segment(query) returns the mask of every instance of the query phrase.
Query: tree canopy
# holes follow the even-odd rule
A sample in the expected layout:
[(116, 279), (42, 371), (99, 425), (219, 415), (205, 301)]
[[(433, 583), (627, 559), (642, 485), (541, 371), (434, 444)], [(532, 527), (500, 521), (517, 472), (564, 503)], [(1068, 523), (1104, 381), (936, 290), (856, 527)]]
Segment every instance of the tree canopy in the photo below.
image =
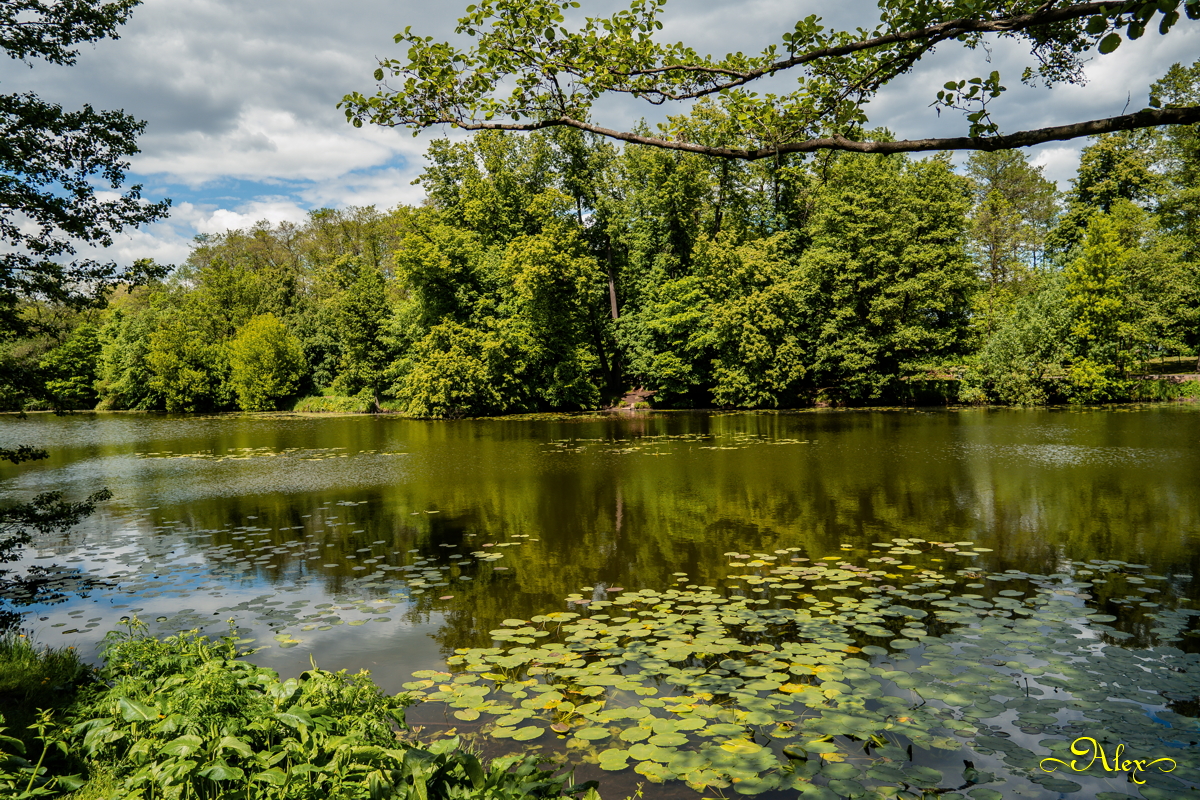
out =
[[(624, 141), (727, 158), (751, 160), (826, 149), (887, 153), (956, 149), (999, 150), (1130, 129), (1200, 122), (1200, 106), (1166, 94), (1151, 96), (1150, 107), (1130, 114), (1003, 134), (991, 115), (992, 105), (1006, 91), (999, 72), (947, 82), (929, 97), (938, 110), (962, 110), (968, 123), (965, 137), (894, 140), (865, 137), (867, 103), (939, 46), (986, 47), (990, 38), (1015, 39), (1028, 46), (1032, 60), (1020, 79), (1031, 86), (1083, 82), (1083, 63), (1091, 51), (1106, 55), (1152, 28), (1167, 36), (1183, 18), (1200, 20), (1200, 0), (1167, 0), (1075, 3), (1058, 0), (953, 0), (937, 3), (879, 0), (880, 22), (872, 30), (827, 30), (814, 15), (799, 21), (759, 54), (701, 55), (685, 43), (663, 43), (657, 37), (666, 0), (633, 0), (629, 7), (607, 17), (585, 17), (575, 29), (567, 25), (581, 4), (572, 0), (484, 0), (467, 8), (455, 31), (474, 40), (465, 49), (405, 29), (394, 40), (408, 46), (407, 59), (381, 59), (374, 76), (380, 85), (373, 97), (351, 92), (341, 101), (350, 122), (421, 129), (446, 124), (470, 130), (533, 130), (564, 125)], [(655, 105), (714, 97), (729, 122), (707, 140), (696, 139), (678, 125), (666, 125), (657, 133), (611, 129), (591, 119), (593, 104), (607, 95), (630, 95)], [(791, 92), (759, 94), (754, 88), (769, 77), (796, 74), (797, 86)]]
[[(139, 184), (120, 192), (128, 165), (125, 159), (138, 152), (136, 140), (145, 124), (119, 111), (98, 111), (89, 106), (69, 111), (30, 92), (0, 93), (0, 331), (22, 333), (30, 324), (18, 311), (19, 300), (34, 297), (80, 306), (95, 302), (115, 280), (134, 281), (155, 269), (149, 260), (136, 263), (132, 269), (90, 258), (74, 259), (79, 244), (109, 246), (118, 232), (164, 218), (170, 201), (144, 202)], [(53, 64), (74, 64), (79, 44), (117, 36), (117, 30), (141, 0), (60, 0), (0, 0), (0, 46), (13, 60), (40, 59)]]

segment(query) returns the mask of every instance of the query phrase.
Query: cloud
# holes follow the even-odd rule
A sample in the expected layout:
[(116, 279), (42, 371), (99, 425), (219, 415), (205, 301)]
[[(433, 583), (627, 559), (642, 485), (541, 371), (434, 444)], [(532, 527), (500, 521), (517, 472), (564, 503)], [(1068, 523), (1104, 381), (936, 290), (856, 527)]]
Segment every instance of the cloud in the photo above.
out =
[[(148, 0), (135, 11), (120, 40), (83, 47), (76, 67), (0, 63), (3, 91), (31, 90), (69, 107), (121, 108), (148, 123), (130, 178), (146, 184), (145, 197), (173, 196), (172, 219), (122, 237), (108, 255), (121, 260), (149, 255), (172, 263), (186, 258), (190, 240), (198, 233), (248, 225), (260, 219), (297, 220), (317, 207), (420, 202), (422, 191), (411, 183), (424, 167), (423, 154), (430, 140), (448, 132), (431, 130), (415, 138), (404, 131), (350, 127), (336, 104), (347, 91), (373, 92), (376, 57), (404, 57), (392, 36), (406, 27), (440, 39), (449, 38), (467, 0), (254, 0)], [(1174, 61), (1191, 61), (1200, 49), (1200, 26), (1183, 19), (1166, 39), (1152, 32), (1087, 65), (1088, 86), (1061, 86), (1049, 91), (1021, 87), (1017, 78), (1029, 55), (1011, 43), (999, 43), (988, 51), (947, 46), (891, 86), (869, 108), (872, 124), (885, 125), (901, 136), (959, 135), (967, 126), (959, 114), (937, 114), (928, 105), (941, 82), (999, 70), (1012, 91), (995, 113), (1005, 131), (1120, 114), (1128, 97), (1131, 109), (1144, 106), (1146, 87)], [(807, 0), (672, 0), (664, 12), (664, 39), (683, 39), (701, 52), (759, 52), (801, 17), (818, 13), (828, 28), (873, 28), (879, 18), (876, 4), (857, 0), (834, 4)], [(601, 102), (594, 118), (613, 127), (628, 128), (643, 116), (652, 124), (683, 108), (658, 108), (625, 97)], [(1082, 142), (1043, 145), (1031, 154), (1061, 186), (1070, 177)], [(579, 13), (606, 15), (625, 3), (588, 0)], [(795, 84), (790, 76), (779, 76), (771, 88), (786, 90)]]

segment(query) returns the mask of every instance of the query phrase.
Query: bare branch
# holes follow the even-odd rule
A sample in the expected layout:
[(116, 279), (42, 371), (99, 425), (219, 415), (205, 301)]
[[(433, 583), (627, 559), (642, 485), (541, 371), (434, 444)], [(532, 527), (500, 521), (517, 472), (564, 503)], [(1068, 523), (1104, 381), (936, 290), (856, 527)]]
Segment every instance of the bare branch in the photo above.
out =
[(1200, 105), (1180, 108), (1148, 109), (1131, 114), (1065, 125), (1048, 127), (992, 137), (966, 137), (934, 138), (892, 141), (859, 141), (840, 136), (836, 136), (755, 149), (713, 147), (614, 130), (570, 118), (559, 118), (527, 123), (465, 123), (450, 119), (438, 120), (442, 124), (451, 124), (466, 130), (530, 131), (552, 127), (571, 127), (630, 143), (724, 158), (751, 161), (791, 153), (830, 150), (883, 154), (953, 150), (974, 150), (991, 151), (1022, 148), (1053, 141), (1067, 140), (1086, 136), (1167, 125), (1200, 124)]

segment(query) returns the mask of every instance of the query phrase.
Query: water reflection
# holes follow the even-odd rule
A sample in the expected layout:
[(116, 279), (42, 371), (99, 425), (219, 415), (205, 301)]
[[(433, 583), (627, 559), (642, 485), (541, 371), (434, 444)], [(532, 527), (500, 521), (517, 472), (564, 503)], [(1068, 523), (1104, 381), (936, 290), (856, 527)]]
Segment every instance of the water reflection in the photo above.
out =
[(813, 560), (894, 537), (973, 542), (990, 550), (972, 558), (985, 570), (1064, 571), (1073, 560), (1114, 559), (1146, 565), (1165, 582), (1143, 587), (1117, 576), (1092, 587), (1097, 607), (1120, 618), (1119, 627), (1144, 645), (1151, 639), (1142, 604), (1198, 596), (1194, 577), (1200, 555), (1200, 417), (1193, 406), (1118, 411), (829, 412), (792, 414), (657, 413), (634, 416), (424, 422), (386, 417), (221, 416), (196, 418), (101, 414), (0, 419), (0, 443), (36, 443), (51, 449), (52, 459), (19, 469), (0, 467), (4, 491), (22, 497), (52, 486), (79, 495), (107, 485), (117, 499), (69, 537), (39, 542), (34, 563), (65, 563), (106, 574), (114, 587), (38, 612), (40, 632), (87, 648), (124, 613), (218, 630), (229, 617), (272, 648), (260, 657), (283, 669), (303, 668), (312, 654), (326, 667), (369, 667), (392, 690), (413, 670), (432, 666), (457, 647), (483, 647), (500, 621), (560, 608), (565, 594), (613, 587), (661, 589), (678, 581), (724, 587), (728, 552), (765, 553), (788, 547)]

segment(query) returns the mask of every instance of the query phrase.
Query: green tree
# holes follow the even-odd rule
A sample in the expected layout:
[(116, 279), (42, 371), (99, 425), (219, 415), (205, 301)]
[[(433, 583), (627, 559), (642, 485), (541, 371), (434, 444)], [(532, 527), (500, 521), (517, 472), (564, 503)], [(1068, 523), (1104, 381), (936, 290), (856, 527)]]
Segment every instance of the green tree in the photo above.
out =
[(1089, 222), (1081, 254), (1064, 270), (1066, 303), (1073, 316), (1071, 331), (1074, 351), (1068, 375), (1074, 398), (1082, 402), (1095, 402), (1117, 399), (1124, 388), (1120, 380), (1128, 366), (1130, 354), (1122, 323), (1128, 318), (1127, 288), (1121, 274), (1121, 263), (1126, 253), (1111, 218), (1106, 215), (1096, 215)]
[(965, 173), (971, 180), (973, 207), (969, 218), (968, 247), (985, 285), (985, 290), (977, 296), (974, 315), (976, 327), (989, 333), (1009, 311), (1023, 284), (1042, 263), (1046, 238), (1057, 212), (1055, 185), (1043, 177), (1041, 168), (1030, 165), (1024, 154), (1009, 150), (973, 153), (967, 162)]
[(831, 178), (814, 199), (817, 210), (807, 231), (812, 243), (802, 256), (801, 267), (818, 303), (808, 309), (812, 319), (810, 376), (816, 387), (828, 387), (833, 396), (861, 400), (885, 397), (901, 377), (961, 354), (975, 280), (971, 263), (963, 248), (966, 205), (964, 179), (954, 174), (946, 160), (939, 158), (915, 161), (875, 156), (845, 156), (831, 170)]
[(1059, 397), (1066, 391), (1062, 377), (1071, 354), (1071, 308), (1066, 299), (1065, 281), (1061, 273), (1046, 273), (1034, 279), (1037, 285), (1014, 301), (1011, 312), (998, 320), (998, 325), (983, 341), (979, 350), (970, 360), (960, 388), (960, 400), (973, 403), (995, 402), (1022, 405), (1042, 405)]
[(168, 412), (178, 413), (217, 410), (226, 406), (230, 400), (227, 383), (228, 359), (221, 342), (213, 340), (199, 323), (194, 312), (182, 304), (165, 313), (149, 337), (146, 362), (150, 375), (148, 387), (163, 398), (163, 405)]
[[(568, 29), (564, 19), (580, 6), (575, 0), (486, 0), (468, 7), (456, 30), (465, 48), (405, 29), (395, 40), (407, 48), (407, 59), (381, 59), (374, 75), (380, 86), (375, 95), (349, 94), (341, 101), (352, 124), (370, 123), (419, 129), (447, 123), (468, 130), (532, 130), (562, 125), (639, 144), (741, 160), (774, 159), (786, 153), (831, 149), (884, 153), (958, 149), (997, 150), (1104, 132), (1200, 121), (1200, 107), (1152, 108), (1122, 116), (1001, 135), (989, 108), (1005, 91), (999, 72), (945, 83), (930, 100), (940, 109), (962, 109), (969, 123), (964, 137), (906, 140), (864, 139), (865, 106), (934, 49), (956, 41), (973, 50), (996, 39), (1019, 40), (1029, 47), (1031, 59), (1021, 78), (1028, 84), (1081, 83), (1087, 52), (1111, 53), (1125, 39), (1139, 39), (1153, 23), (1166, 36), (1181, 19), (1181, 5), (1189, 20), (1200, 18), (1200, 1), (1060, 4), (1029, 0), (990, 5), (971, 0), (931, 3), (879, 1), (880, 23), (871, 30), (828, 31), (814, 14), (780, 30), (778, 44), (768, 44), (759, 55), (704, 56), (684, 43), (665, 43), (657, 39), (664, 0), (635, 0), (609, 17), (585, 17), (577, 30)], [(672, 125), (655, 132), (616, 130), (591, 121), (595, 103), (612, 96), (631, 95), (657, 105), (712, 97), (731, 121), (716, 140), (698, 141)], [(757, 93), (754, 83), (791, 74), (799, 84), (793, 91)]]
[(276, 409), (281, 401), (295, 393), (305, 366), (301, 344), (272, 313), (254, 317), (246, 323), (229, 344), (230, 384), (240, 408), (247, 411), (263, 411)]
[[(126, 270), (111, 262), (72, 258), (79, 243), (108, 246), (117, 232), (164, 218), (170, 201), (143, 203), (138, 185), (120, 192), (128, 165), (124, 159), (138, 152), (136, 138), (145, 125), (121, 112), (97, 111), (86, 105), (79, 111), (68, 111), (29, 92), (0, 94), (0, 217), (0, 331), (10, 335), (28, 331), (28, 320), (17, 311), (21, 299), (36, 298), (81, 307), (102, 302), (106, 289), (117, 279), (135, 281), (155, 272), (150, 262), (140, 262)], [(12, 58), (29, 63), (36, 58), (59, 66), (75, 63), (78, 44), (117, 37), (117, 30), (141, 0), (46, 2), (42, 0), (3, 0), (0, 4), (0, 48)]]
[(431, 329), (390, 371), (396, 380), (391, 389), (405, 413), (420, 417), (457, 417), (499, 414), (514, 410), (525, 410), (529, 401), (530, 389), (526, 376), (530, 347), (519, 324), (508, 320), (491, 320), (493, 325), (486, 327), (468, 327), (448, 319)]
[(101, 347), (96, 326), (89, 324), (78, 326), (68, 339), (45, 356), (39, 365), (44, 377), (46, 391), (54, 400), (57, 406), (68, 408), (92, 408), (98, 399), (95, 384)]
[[(1188, 258), (1200, 261), (1200, 129), (1196, 125), (1164, 129), (1161, 157), (1168, 186), (1160, 208), (1166, 228), (1183, 236), (1189, 244)], [(1188, 67), (1178, 64), (1173, 65), (1162, 78), (1151, 87), (1151, 94), (1168, 106), (1200, 105), (1200, 59)]]
[(384, 379), (384, 371), (390, 359), (384, 338), (385, 324), (389, 311), (385, 278), (380, 268), (349, 255), (338, 258), (332, 269), (340, 289), (335, 301), (335, 328), (341, 348), (338, 374), (334, 382), (334, 388), (339, 394), (354, 395), (365, 390), (378, 402), (380, 389)]
[(1091, 144), (1083, 149), (1077, 173), (1066, 195), (1066, 209), (1049, 237), (1048, 246), (1066, 264), (1075, 256), (1075, 248), (1084, 240), (1091, 215), (1109, 212), (1118, 202), (1130, 202), (1147, 208), (1155, 205), (1164, 186), (1163, 176), (1156, 168), (1155, 157), (1162, 136), (1157, 130), (1143, 131), (1126, 131), (1094, 137)]
[(152, 371), (148, 361), (151, 336), (156, 329), (163, 312), (160, 292), (141, 286), (128, 292), (119, 292), (108, 312), (98, 336), (101, 346), (95, 387), (99, 396), (98, 408), (102, 410), (116, 409), (153, 410), (165, 408), (165, 401), (161, 393), (151, 387)]

